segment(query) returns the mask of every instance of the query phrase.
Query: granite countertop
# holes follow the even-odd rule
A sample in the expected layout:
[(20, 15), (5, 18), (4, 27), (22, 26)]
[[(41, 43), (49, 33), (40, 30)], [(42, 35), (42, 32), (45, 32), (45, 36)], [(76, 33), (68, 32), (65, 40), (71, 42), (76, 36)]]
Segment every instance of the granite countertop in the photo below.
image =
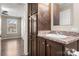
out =
[[(46, 34), (48, 34), (52, 31), (39, 31), (38, 33), (38, 37), (42, 37), (46, 39), (47, 39), (58, 42), (59, 43), (66, 44), (66, 45), (76, 41), (79, 40), (79, 36), (77, 35), (78, 36), (74, 35), (70, 35), (72, 34), (68, 35), (68, 37), (59, 39), (46, 36)], [(52, 34), (54, 33), (53, 31)], [(74, 32), (73, 34), (75, 34)], [(77, 32), (77, 34), (78, 34), (78, 33)]]

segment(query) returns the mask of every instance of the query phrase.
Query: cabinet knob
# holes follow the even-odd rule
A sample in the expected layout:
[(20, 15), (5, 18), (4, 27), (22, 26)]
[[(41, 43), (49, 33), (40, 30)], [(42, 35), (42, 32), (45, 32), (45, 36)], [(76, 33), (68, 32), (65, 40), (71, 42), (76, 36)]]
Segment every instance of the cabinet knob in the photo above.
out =
[(48, 47), (49, 47), (49, 44), (45, 45)]

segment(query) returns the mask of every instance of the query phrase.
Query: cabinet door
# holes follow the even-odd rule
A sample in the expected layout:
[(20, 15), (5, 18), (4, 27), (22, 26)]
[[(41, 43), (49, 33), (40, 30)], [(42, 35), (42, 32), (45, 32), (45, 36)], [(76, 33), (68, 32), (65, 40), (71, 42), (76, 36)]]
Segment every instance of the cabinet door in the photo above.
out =
[(31, 44), (32, 49), (31, 50), (32, 54), (30, 55), (35, 56), (36, 56), (36, 36), (34, 35), (32, 35), (32, 41), (31, 39), (32, 43), (31, 42), (32, 46)]
[(49, 55), (52, 56), (61, 56), (62, 54), (62, 45), (59, 44), (55, 42), (47, 40), (46, 43), (46, 55), (49, 56)]
[(28, 38), (29, 36), (28, 41), (28, 54), (31, 55), (36, 56), (36, 38), (38, 31), (37, 30), (37, 26), (38, 14), (36, 12), (38, 11), (37, 8), (38, 10), (37, 6), (39, 6), (35, 3), (29, 3), (28, 6)]
[(31, 56), (32, 52), (31, 48), (32, 50), (32, 33), (31, 35), (32, 32), (32, 28), (31, 30), (32, 25), (31, 27), (32, 23), (31, 25), (32, 21), (30, 15), (31, 17), (31, 4), (29, 2), (28, 7), (28, 13), (29, 11), (28, 16), (28, 55)]
[(40, 56), (45, 56), (45, 40), (44, 39), (39, 37), (37, 43), (38, 43), (37, 46), (37, 55)]
[(62, 46), (60, 45), (55, 44), (51, 45), (51, 56), (62, 56)]
[(31, 52), (32, 46), (31, 48), (32, 44), (32, 40), (30, 35), (28, 38), (29, 39), (28, 42), (28, 55), (31, 56)]
[(46, 56), (50, 56), (51, 54), (51, 48), (50, 41), (48, 40), (46, 40)]
[(52, 55), (55, 56), (62, 56), (62, 45), (58, 43), (52, 41), (51, 44), (51, 57)]
[(37, 31), (38, 33), (37, 28), (37, 14), (35, 14), (31, 16), (32, 23), (31, 24), (32, 28), (31, 26), (32, 31), (31, 29), (32, 33), (31, 32), (32, 35), (32, 57), (33, 55), (36, 56), (36, 46), (37, 44), (36, 43)]
[(38, 3), (31, 3), (31, 10), (32, 12), (31, 13), (32, 15), (37, 13), (38, 11)]

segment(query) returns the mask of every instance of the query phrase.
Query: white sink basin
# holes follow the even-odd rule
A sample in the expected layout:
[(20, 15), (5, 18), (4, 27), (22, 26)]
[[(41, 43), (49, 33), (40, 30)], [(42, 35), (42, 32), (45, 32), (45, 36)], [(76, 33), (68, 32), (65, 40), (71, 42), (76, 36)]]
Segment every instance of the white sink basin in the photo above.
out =
[(46, 34), (47, 37), (56, 38), (60, 39), (65, 38), (69, 37), (68, 36), (57, 34)]

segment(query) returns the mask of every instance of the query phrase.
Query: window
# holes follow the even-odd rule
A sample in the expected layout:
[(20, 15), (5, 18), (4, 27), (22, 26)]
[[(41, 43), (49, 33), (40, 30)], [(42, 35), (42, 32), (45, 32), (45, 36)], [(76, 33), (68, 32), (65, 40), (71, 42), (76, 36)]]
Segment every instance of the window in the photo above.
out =
[(8, 34), (17, 33), (17, 20), (12, 18), (8, 18), (10, 19), (7, 19), (7, 32)]

